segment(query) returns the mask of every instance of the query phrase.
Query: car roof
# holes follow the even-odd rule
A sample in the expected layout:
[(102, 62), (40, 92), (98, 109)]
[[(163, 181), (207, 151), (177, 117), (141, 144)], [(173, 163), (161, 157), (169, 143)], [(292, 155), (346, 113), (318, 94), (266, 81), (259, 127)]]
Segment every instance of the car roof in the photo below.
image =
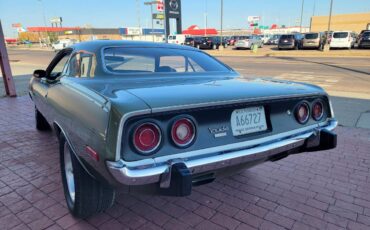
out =
[(151, 48), (170, 48), (174, 49), (191, 50), (198, 50), (194, 48), (187, 46), (182, 46), (175, 44), (164, 43), (154, 42), (134, 41), (120, 40), (93, 40), (95, 41), (90, 41), (78, 43), (72, 46), (71, 47), (75, 50), (84, 50), (92, 52), (100, 51), (102, 48), (107, 47), (130, 47)]

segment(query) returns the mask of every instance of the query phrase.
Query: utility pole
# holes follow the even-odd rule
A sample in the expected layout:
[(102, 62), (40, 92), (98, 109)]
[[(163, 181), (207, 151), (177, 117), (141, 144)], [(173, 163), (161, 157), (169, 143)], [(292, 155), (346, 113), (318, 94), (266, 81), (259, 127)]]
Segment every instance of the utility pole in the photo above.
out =
[(14, 97), (16, 96), (16, 91), (14, 83), (10, 65), (8, 57), (8, 54), (6, 49), (5, 40), (2, 28), (1, 21), (0, 22), (0, 65), (2, 73), (6, 94), (7, 96)]
[(220, 30), (220, 41), (221, 45), (219, 46), (219, 50), (223, 50), (223, 44), (222, 46), (223, 42), (223, 0), (221, 0), (221, 18), (220, 23), (221, 21)]
[(304, 4), (304, 0), (302, 0), (301, 12), (300, 25), (300, 33), (302, 33), (302, 24), (303, 16)]

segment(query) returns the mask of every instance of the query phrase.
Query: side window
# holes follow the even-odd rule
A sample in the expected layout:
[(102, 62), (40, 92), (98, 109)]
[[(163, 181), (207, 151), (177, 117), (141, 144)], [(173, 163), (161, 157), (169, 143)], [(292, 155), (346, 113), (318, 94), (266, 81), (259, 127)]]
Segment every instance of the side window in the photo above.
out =
[(80, 54), (76, 53), (78, 54), (74, 54), (70, 59), (66, 73), (67, 76), (74, 77), (78, 77), (79, 75), (79, 58)]
[(92, 76), (94, 65), (94, 60), (93, 55), (84, 53), (75, 53), (70, 59), (67, 67), (65, 70), (65, 75), (69, 76), (70, 77), (94, 77)]
[(62, 73), (67, 62), (69, 58), (70, 54), (65, 54), (67, 55), (63, 56), (50, 72), (50, 74), (48, 74), (52, 77), (56, 77), (55, 78), (60, 76)]
[(93, 60), (92, 55), (87, 54), (83, 54), (85, 55), (81, 56), (80, 65), (80, 77), (90, 77), (91, 70), (92, 66), (92, 62)]

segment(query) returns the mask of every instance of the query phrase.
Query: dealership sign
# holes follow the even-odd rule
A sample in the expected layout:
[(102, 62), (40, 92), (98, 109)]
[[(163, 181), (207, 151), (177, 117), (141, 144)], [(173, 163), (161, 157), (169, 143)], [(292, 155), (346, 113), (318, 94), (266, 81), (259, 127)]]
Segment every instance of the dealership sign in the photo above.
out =
[(142, 33), (142, 29), (139, 27), (127, 27), (126, 30), (126, 34), (129, 35), (140, 35)]
[(164, 18), (164, 14), (162, 13), (153, 13), (152, 18), (152, 19), (157, 20), (163, 20)]
[(260, 21), (261, 17), (259, 16), (248, 16), (248, 19), (247, 19), (249, 23)]

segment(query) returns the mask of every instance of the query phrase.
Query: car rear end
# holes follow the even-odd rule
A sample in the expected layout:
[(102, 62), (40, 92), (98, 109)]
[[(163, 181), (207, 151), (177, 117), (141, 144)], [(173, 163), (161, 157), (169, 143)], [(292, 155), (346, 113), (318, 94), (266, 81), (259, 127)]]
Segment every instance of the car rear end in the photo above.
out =
[(186, 39), (185, 37), (184, 45), (190, 46), (194, 47), (195, 45), (195, 41), (194, 37), (187, 37)]
[(151, 109), (155, 112), (129, 117), (122, 120), (120, 129), (124, 130), (121, 140), (120, 161), (107, 163), (108, 168), (117, 181), (126, 185), (136, 185), (151, 184), (164, 194), (169, 195), (181, 196), (190, 194), (192, 186), (207, 183), (224, 174), (227, 167), (229, 172), (235, 172), (243, 168), (249, 167), (265, 161), (275, 161), (295, 153), (329, 149), (336, 146), (336, 136), (330, 131), (336, 126), (336, 122), (333, 118), (328, 98), (324, 95), (318, 96), (306, 96), (287, 98), (269, 98), (234, 102), (212, 103), (205, 105), (192, 105), (176, 108), (169, 108)]
[[(218, 176), (266, 161), (274, 161), (296, 153), (329, 149), (336, 147), (336, 135), (330, 131), (337, 125), (327, 94), (320, 88), (312, 85), (266, 79), (245, 79), (228, 67), (205, 53), (184, 47), (167, 49), (162, 47), (130, 48), (111, 47), (103, 50), (104, 60), (113, 56), (119, 63), (104, 62), (108, 75), (101, 79), (107, 87), (95, 83), (93, 90), (99, 91), (110, 100), (111, 113), (107, 133), (109, 144), (105, 164), (111, 176), (107, 179), (132, 188), (150, 187), (165, 195), (180, 196), (189, 195), (193, 186), (211, 182)], [(136, 109), (138, 105), (137, 100), (148, 107), (143, 109)], [(138, 100), (127, 99), (128, 94)], [(179, 66), (181, 59), (183, 64), (188, 66)]]
[(251, 36), (242, 36), (244, 37), (240, 37), (235, 44), (235, 48), (238, 49), (247, 49), (251, 48), (252, 43), (251, 38)]
[(199, 42), (199, 48), (202, 49), (211, 49), (213, 47), (214, 43), (213, 38), (211, 37), (202, 37)]
[(169, 35), (168, 38), (168, 43), (173, 44), (178, 44), (177, 37), (176, 35)]
[(281, 49), (294, 49), (296, 44), (295, 45), (295, 40), (294, 35), (281, 35), (278, 42), (278, 48)]
[(303, 38), (302, 41), (302, 48), (319, 48), (320, 44), (320, 34), (318, 33), (306, 33)]
[(370, 47), (370, 31), (366, 32), (362, 33), (362, 34), (359, 39), (358, 46), (360, 48), (365, 48)]
[(351, 33), (346, 31), (334, 31), (332, 35), (330, 41), (330, 48), (351, 48)]

